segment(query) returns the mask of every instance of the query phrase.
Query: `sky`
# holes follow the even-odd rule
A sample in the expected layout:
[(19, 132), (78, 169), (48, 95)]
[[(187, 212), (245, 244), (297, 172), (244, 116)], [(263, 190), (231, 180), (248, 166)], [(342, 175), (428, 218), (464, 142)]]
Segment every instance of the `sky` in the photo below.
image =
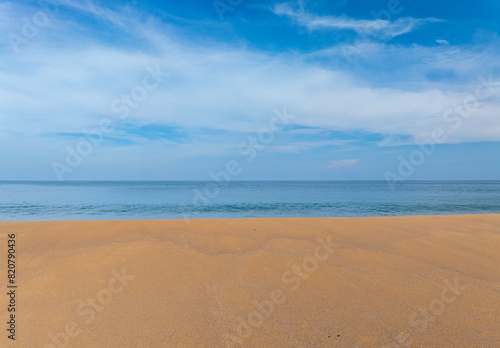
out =
[(263, 1), (241, 0), (132, 1), (52, 0), (48, 1), (0, 1), (0, 180), (244, 180), (499, 180), (500, 171), (500, 1), (493, 0), (464, 1), (394, 0)]

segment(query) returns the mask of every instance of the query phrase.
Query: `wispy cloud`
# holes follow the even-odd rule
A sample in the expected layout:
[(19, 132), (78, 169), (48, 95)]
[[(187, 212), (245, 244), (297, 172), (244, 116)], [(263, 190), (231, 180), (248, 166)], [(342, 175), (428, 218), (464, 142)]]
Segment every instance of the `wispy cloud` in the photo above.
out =
[(295, 9), (292, 3), (282, 3), (272, 6), (271, 11), (277, 15), (282, 16), (286, 16), (295, 21), (298, 25), (306, 27), (311, 31), (318, 30), (350, 30), (364, 36), (385, 39), (389, 39), (410, 32), (420, 25), (426, 23), (442, 21), (440, 19), (432, 18), (423, 18), (423, 19), (408, 17), (399, 18), (393, 21), (378, 19), (356, 19), (345, 16), (320, 16), (308, 13), (301, 5), (299, 9)]
[(442, 39), (438, 39), (437, 38), (436, 43), (444, 45), (449, 45), (449, 42), (446, 40)]
[(334, 140), (330, 141), (320, 141), (288, 142), (287, 145), (277, 145), (270, 148), (269, 151), (278, 152), (290, 153), (294, 152), (309, 151), (309, 150), (324, 147), (338, 146), (345, 147), (351, 143), (352, 143), (352, 140)]
[(355, 165), (360, 161), (357, 159), (345, 159), (343, 160), (332, 161), (326, 166), (329, 168), (339, 168), (350, 167)]

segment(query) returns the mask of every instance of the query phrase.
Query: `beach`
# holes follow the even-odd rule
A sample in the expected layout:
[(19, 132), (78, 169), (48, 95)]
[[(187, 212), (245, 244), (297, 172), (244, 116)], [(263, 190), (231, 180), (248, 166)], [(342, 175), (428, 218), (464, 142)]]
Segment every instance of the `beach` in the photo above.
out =
[(500, 214), (482, 215), (349, 218), (290, 218), (25, 222), (0, 222), (2, 257), (0, 283), (2, 287), (1, 307), (7, 309), (9, 302), (7, 276), (7, 241), (15, 234), (16, 266), (16, 306), (15, 341), (8, 339), (8, 310), (1, 310), (3, 327), (0, 347), (354, 347), (497, 347), (500, 337)]

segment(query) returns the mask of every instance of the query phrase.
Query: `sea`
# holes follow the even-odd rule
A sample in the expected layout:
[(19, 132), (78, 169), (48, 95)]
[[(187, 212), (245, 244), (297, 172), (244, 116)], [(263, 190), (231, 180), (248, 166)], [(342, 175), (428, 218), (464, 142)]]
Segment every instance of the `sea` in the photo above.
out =
[(247, 218), (296, 217), (355, 217), (378, 216), (441, 215), (472, 214), (500, 214), (500, 181), (403, 181), (392, 187), (384, 181), (237, 181), (225, 182), (205, 181), (82, 181), (78, 182), (10, 181), (0, 181), (0, 221), (100, 220), (153, 219)]

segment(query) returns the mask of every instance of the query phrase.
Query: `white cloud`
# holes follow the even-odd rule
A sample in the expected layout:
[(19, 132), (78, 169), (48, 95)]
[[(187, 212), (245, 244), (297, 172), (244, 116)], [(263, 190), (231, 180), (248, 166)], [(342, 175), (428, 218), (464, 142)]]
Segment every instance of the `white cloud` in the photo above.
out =
[(438, 39), (434, 41), (436, 41), (436, 43), (443, 45), (449, 45), (449, 42), (446, 40), (442, 39)]
[(358, 163), (360, 161), (357, 159), (343, 159), (345, 160), (331, 161), (327, 166), (327, 167), (332, 168), (339, 168), (350, 167)]
[(322, 141), (318, 141), (298, 142), (288, 142), (287, 145), (278, 145), (270, 147), (268, 151), (277, 152), (291, 153), (296, 152), (307, 151), (312, 149), (329, 146), (341, 146), (344, 148), (353, 142), (352, 140), (326, 140)]
[(306, 12), (303, 8), (296, 10), (292, 7), (291, 3), (283, 3), (274, 5), (270, 10), (277, 15), (286, 16), (292, 19), (299, 25), (306, 27), (311, 31), (318, 30), (352, 30), (364, 37), (375, 37), (385, 39), (389, 39), (412, 31), (419, 25), (430, 22), (438, 22), (442, 20), (434, 18), (429, 18), (419, 19), (408, 17), (399, 18), (394, 21), (375, 19), (368, 20), (364, 19), (356, 19), (345, 16), (319, 16)]

